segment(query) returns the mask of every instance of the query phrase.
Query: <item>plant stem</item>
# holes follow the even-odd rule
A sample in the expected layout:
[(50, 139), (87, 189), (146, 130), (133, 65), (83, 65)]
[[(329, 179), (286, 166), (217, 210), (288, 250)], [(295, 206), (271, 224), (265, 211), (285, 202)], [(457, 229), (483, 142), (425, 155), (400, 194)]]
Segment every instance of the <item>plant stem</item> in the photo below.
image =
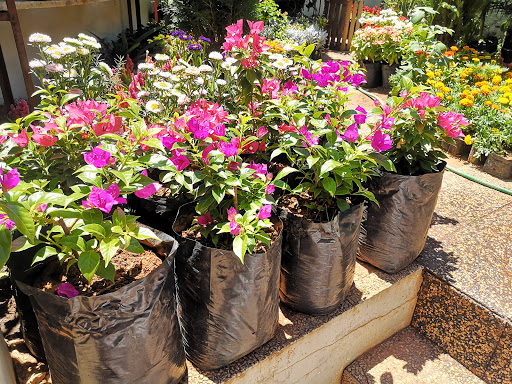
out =
[(232, 188), (234, 188), (233, 200), (235, 208), (237, 211), (238, 213), (239, 209), (237, 193), (237, 187), (236, 185)]

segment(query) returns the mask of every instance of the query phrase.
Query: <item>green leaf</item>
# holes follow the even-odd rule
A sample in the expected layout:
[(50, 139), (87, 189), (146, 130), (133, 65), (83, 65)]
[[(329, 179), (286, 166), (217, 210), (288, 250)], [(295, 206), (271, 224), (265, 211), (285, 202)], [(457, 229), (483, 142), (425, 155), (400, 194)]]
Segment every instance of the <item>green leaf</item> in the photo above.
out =
[(131, 169), (127, 169), (129, 170), (122, 171), (112, 170), (108, 170), (111, 172), (115, 175), (127, 186), (131, 185), (130, 184), (131, 179), (133, 175), (133, 170)]
[(239, 257), (243, 264), (244, 260), (244, 257), (247, 250), (247, 244), (248, 242), (247, 235), (238, 235), (240, 236), (236, 236), (233, 242), (233, 250), (235, 254)]
[(212, 194), (218, 204), (220, 204), (224, 198), (225, 194), (225, 191), (218, 186), (215, 186), (212, 190)]
[(84, 251), (85, 249), (85, 242), (83, 238), (77, 235), (75, 236), (64, 236), (59, 242), (61, 245), (66, 246), (74, 250), (79, 251)]
[(126, 227), (127, 221), (125, 213), (118, 207), (114, 212), (113, 215), (112, 220), (113, 218), (113, 224), (122, 228), (123, 229)]
[(264, 232), (260, 232), (260, 233), (255, 234), (256, 239), (257, 239), (265, 244), (270, 246), (271, 240), (271, 238), (265, 233)]
[(121, 243), (120, 239), (118, 237), (114, 237), (112, 238), (106, 238), (100, 241), (100, 251), (103, 257), (105, 263), (105, 267), (107, 267), (110, 262), (111, 258), (116, 255), (117, 252)]
[(85, 224), (97, 224), (102, 222), (103, 220), (103, 216), (101, 212), (97, 209), (90, 209), (82, 212), (82, 218)]
[(315, 44), (309, 44), (304, 50), (304, 56), (308, 57), (309, 58), (315, 49)]
[(32, 265), (38, 262), (40, 262), (58, 253), (55, 248), (48, 246), (46, 246), (37, 251), (33, 258)]
[(109, 263), (106, 268), (102, 263), (100, 263), (97, 270), (96, 271), (96, 275), (97, 275), (112, 282), (114, 282), (115, 276), (115, 267), (110, 263)]
[(152, 239), (158, 239), (158, 238), (149, 228), (143, 227), (137, 227), (135, 231), (135, 235), (133, 237), (139, 240)]
[(67, 94), (62, 97), (60, 102), (60, 106), (62, 106), (66, 104), (70, 101), (80, 96), (79, 94)]
[(327, 177), (323, 179), (322, 180), (322, 184), (325, 190), (332, 196), (334, 196), (336, 192), (336, 182), (331, 177)]
[(41, 242), (36, 239), (35, 239), (34, 243), (30, 243), (26, 237), (27, 236), (20, 236), (12, 241), (11, 250), (13, 252), (17, 252), (22, 251), (26, 249), (28, 249), (40, 243)]
[(0, 209), (5, 212), (8, 216), (10, 220), (14, 222), (19, 232), (20, 232), (28, 238), (30, 242), (34, 242), (35, 232), (35, 228), (34, 223), (29, 211), (20, 204), (16, 203), (12, 203), (0, 202)]
[(342, 212), (350, 208), (350, 206), (345, 199), (337, 199), (337, 205), (340, 211)]
[(332, 160), (327, 160), (320, 168), (320, 170), (319, 177), (328, 172), (341, 165), (339, 162)]
[(79, 257), (78, 262), (78, 266), (80, 270), (83, 275), (88, 281), (90, 283), (99, 266), (100, 262), (100, 256), (97, 252), (91, 251), (87, 251), (82, 253)]
[(97, 237), (102, 238), (106, 237), (106, 233), (105, 229), (102, 225), (98, 224), (88, 224), (81, 227), (82, 230), (87, 232)]
[(131, 252), (135, 254), (140, 254), (144, 252), (144, 249), (141, 244), (137, 241), (131, 240), (128, 245), (123, 248), (124, 249), (129, 252)]
[(271, 155), (270, 160), (272, 160), (276, 157), (283, 153), (285, 153), (279, 148), (278, 148), (274, 150)]
[(12, 237), (11, 232), (4, 226), (6, 225), (2, 225), (0, 228), (0, 269), (3, 268), (3, 267), (9, 258), (11, 251)]
[(394, 164), (389, 158), (384, 155), (380, 153), (374, 152), (372, 152), (369, 156), (375, 160), (379, 166), (384, 168), (386, 171), (391, 172), (396, 172), (396, 169)]
[(279, 180), (288, 175), (295, 172), (299, 172), (297, 170), (291, 167), (286, 167), (280, 171), (279, 172), (275, 178), (274, 181), (275, 181)]
[(307, 159), (307, 163), (309, 167), (309, 168), (313, 168), (314, 164), (316, 164), (320, 158), (319, 157), (309, 156)]

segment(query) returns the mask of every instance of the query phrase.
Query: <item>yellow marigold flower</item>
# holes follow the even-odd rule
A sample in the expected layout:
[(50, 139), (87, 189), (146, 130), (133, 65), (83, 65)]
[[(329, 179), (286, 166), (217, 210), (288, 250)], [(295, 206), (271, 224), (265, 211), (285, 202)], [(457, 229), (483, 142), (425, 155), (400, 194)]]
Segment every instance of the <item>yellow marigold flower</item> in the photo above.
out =
[(438, 97), (441, 99), (444, 99), (444, 94), (441, 92), (437, 92), (436, 95)]
[(469, 46), (465, 45), (467, 46), (463, 46), (463, 49), (466, 50), (470, 50)]
[(491, 64), (496, 64), (496, 60), (492, 59), (494, 60), (491, 60)]
[(473, 140), (469, 134), (465, 136), (464, 141), (467, 145), (472, 145), (473, 141)]
[(484, 58), (488, 60), (492, 58), (491, 57), (490, 55), (486, 55)]
[(486, 86), (487, 87), (482, 87), (481, 92), (481, 94), (486, 96), (490, 94), (491, 93), (491, 89), (490, 88)]
[(460, 76), (463, 80), (464, 79), (467, 77), (467, 74), (463, 72), (460, 74)]
[(488, 100), (487, 99), (484, 103), (484, 106), (489, 107), (493, 106), (492, 105), (492, 102)]
[(467, 60), (469, 60), (469, 57), (467, 56), (463, 56), (462, 59)]
[(473, 57), (472, 60), (473, 61), (476, 63), (479, 63), (480, 61), (481, 60), (477, 57)]
[(440, 76), (442, 72), (440, 71), (436, 71), (435, 74), (436, 76)]
[(492, 108), (495, 109), (499, 109), (499, 105), (497, 104), (492, 104)]
[(502, 77), (498, 75), (495, 75), (492, 79), (492, 83), (496, 85), (500, 83), (502, 81)]
[(451, 45), (450, 50), (454, 51), (458, 51), (458, 48), (456, 46), (452, 46)]
[(508, 85), (512, 84), (512, 79), (508, 78), (505, 80), (506, 85), (507, 84)]
[(448, 87), (445, 87), (441, 90), (445, 93), (448, 93), (452, 91), (452, 89)]
[(512, 96), (512, 92), (507, 92), (502, 96), (509, 98), (511, 98)]
[(511, 88), (508, 86), (504, 86), (500, 88), (500, 91), (504, 93), (510, 92)]
[(480, 74), (476, 74), (475, 77), (475, 79), (481, 79), (482, 77), (482, 75)]
[(440, 89), (444, 88), (444, 84), (441, 82), (437, 82), (436, 84), (435, 82), (435, 87), (436, 89)]
[(453, 99), (451, 95), (447, 95), (446, 97), (446, 101), (447, 100), (449, 101)]
[(429, 79), (428, 81), (427, 79), (427, 84), (433, 86), (435, 85), (435, 81), (431, 79)]
[(459, 101), (459, 103), (460, 105), (466, 107), (471, 107), (473, 105), (473, 101), (469, 99), (465, 98), (464, 98)]
[(471, 92), (473, 96), (474, 94), (474, 96), (479, 94), (479, 91), (477, 89), (473, 89)]
[(492, 90), (495, 91), (499, 90), (501, 88), (497, 85), (496, 85), (492, 87)]
[(512, 72), (507, 72), (505, 75), (506, 78), (508, 79), (512, 78)]
[(433, 79), (435, 75), (434, 72), (427, 70), (427, 72), (426, 73), (429, 78), (429, 79)]
[(505, 97), (500, 97), (499, 99), (498, 97), (498, 102), (502, 104), (507, 104), (509, 103), (509, 99)]

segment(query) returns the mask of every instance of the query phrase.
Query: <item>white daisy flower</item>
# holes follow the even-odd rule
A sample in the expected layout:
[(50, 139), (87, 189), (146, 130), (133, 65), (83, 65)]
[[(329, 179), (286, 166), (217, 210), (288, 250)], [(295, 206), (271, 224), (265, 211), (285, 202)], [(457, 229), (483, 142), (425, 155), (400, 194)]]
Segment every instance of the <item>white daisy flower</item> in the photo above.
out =
[(59, 52), (59, 46), (57, 45), (50, 45), (52, 46), (45, 47), (43, 50), (44, 53), (50, 54), (55, 52)]
[(155, 68), (154, 64), (152, 63), (139, 63), (138, 65), (138, 69), (141, 70), (151, 70)]
[(147, 91), (143, 90), (137, 93), (137, 98), (140, 99), (140, 98), (149, 96), (151, 94)]
[(39, 60), (35, 59), (37, 60), (32, 60), (29, 62), (29, 66), (33, 69), (42, 68), (47, 64), (46, 62), (42, 60)]
[(104, 72), (108, 74), (111, 77), (115, 76), (114, 75), (112, 70), (107, 63), (104, 62), (100, 62), (99, 64), (99, 68)]
[(280, 60), (272, 63), (271, 65), (278, 69), (284, 70), (290, 65), (287, 65), (284, 61)]
[(199, 85), (203, 85), (204, 83), (204, 79), (200, 77), (198, 77), (195, 81), (196, 84)]
[(83, 46), (82, 40), (81, 42), (80, 40), (73, 38), (66, 37), (62, 40), (66, 43), (77, 46)]
[(222, 54), (216, 51), (212, 51), (209, 55), (209, 58), (213, 60), (223, 60), (223, 58)]
[(221, 65), (222, 68), (228, 70), (233, 66), (227, 62), (223, 62)]
[(63, 75), (63, 77), (68, 78), (76, 78), (78, 76), (78, 72), (74, 69), (69, 70), (64, 72)]
[(272, 60), (278, 61), (282, 59), (283, 59), (283, 55), (277, 53), (273, 53), (269, 55), (269, 59)]
[(284, 45), (283, 49), (288, 52), (295, 50), (295, 46), (292, 44), (288, 43)]
[(50, 73), (54, 73), (63, 72), (64, 70), (64, 68), (62, 64), (58, 63), (50, 63), (52, 64), (48, 64), (45, 68), (46, 71)]
[(218, 85), (223, 86), (227, 84), (227, 82), (223, 79), (217, 79), (216, 82)]
[(101, 44), (98, 43), (93, 41), (87, 40), (83, 40), (83, 44), (86, 46), (97, 49), (99, 49), (101, 48)]
[(169, 60), (169, 56), (165, 54), (157, 54), (154, 56), (155, 60), (160, 61), (167, 61)]
[(157, 68), (153, 68), (152, 70), (148, 71), (148, 73), (147, 74), (151, 76), (155, 76), (159, 74), (160, 72), (161, 71)]
[(181, 65), (177, 65), (172, 68), (172, 72), (175, 72), (176, 73), (181, 71), (185, 69), (185, 66)]
[(155, 100), (149, 100), (146, 104), (145, 108), (146, 108), (147, 111), (154, 113), (159, 113), (163, 112), (164, 108), (162, 104), (159, 101)]
[(159, 76), (166, 79), (170, 78), (173, 75), (169, 72), (163, 71), (160, 71)]
[(228, 57), (225, 61), (225, 63), (229, 64), (230, 65), (234, 65), (238, 60), (232, 57)]
[(176, 89), (173, 89), (170, 91), (171, 95), (178, 97), (178, 98), (184, 96), (184, 94), (183, 93)]
[(40, 33), (34, 33), (29, 36), (29, 42), (32, 43), (50, 43), (52, 40), (50, 36)]
[(63, 55), (65, 56), (66, 55), (75, 53), (77, 51), (76, 47), (75, 47), (68, 45), (63, 45), (59, 47), (59, 52)]
[(163, 81), (158, 81), (153, 84), (155, 88), (163, 90), (167, 90), (172, 89), (172, 87), (171, 83)]
[(185, 69), (185, 73), (192, 76), (197, 76), (201, 73), (200, 72), (199, 68), (195, 67), (196, 66), (192, 66)]
[(190, 98), (188, 96), (184, 95), (183, 95), (179, 97), (177, 101), (178, 105), (184, 105), (190, 103)]
[(78, 54), (82, 55), (86, 56), (84, 55), (88, 55), (90, 54), (90, 50), (86, 48), (78, 48), (77, 51)]
[(93, 37), (82, 33), (78, 34), (79, 39), (83, 41), (88, 40), (88, 41), (97, 42), (96, 38)]
[(213, 68), (211, 66), (207, 65), (200, 65), (198, 68), (201, 72), (205, 73), (209, 73), (213, 71)]
[(55, 60), (58, 60), (62, 58), (64, 56), (59, 52), (53, 52), (49, 55)]

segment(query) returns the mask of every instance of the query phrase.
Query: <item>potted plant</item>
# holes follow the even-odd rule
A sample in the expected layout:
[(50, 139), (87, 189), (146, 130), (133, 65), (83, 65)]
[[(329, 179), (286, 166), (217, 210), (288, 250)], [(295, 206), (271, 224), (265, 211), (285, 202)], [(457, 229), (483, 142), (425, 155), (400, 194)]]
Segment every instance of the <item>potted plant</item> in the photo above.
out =
[[(87, 377), (97, 377), (106, 382), (139, 382), (148, 378), (153, 382), (179, 382), (185, 371), (185, 359), (174, 306), (173, 274), (169, 273), (177, 246), (173, 239), (160, 233), (160, 241), (152, 231), (137, 224), (135, 216), (127, 215), (119, 206), (127, 201), (124, 196), (134, 193), (142, 197), (151, 196), (160, 186), (145, 175), (147, 164), (141, 156), (143, 146), (154, 145), (151, 139), (160, 129), (147, 127), (135, 101), (116, 96), (107, 101), (84, 99), (71, 102), (86, 93), (69, 93), (56, 82), (49, 82), (39, 109), (29, 115), (1, 126), (4, 136), (1, 150), (2, 176), (0, 246), (2, 250), (2, 266), (10, 255), (9, 265), (18, 300), (24, 294), (29, 296), (36, 316), (45, 353), (54, 383), (76, 383)], [(159, 254), (149, 254), (138, 241), (157, 243)], [(146, 348), (147, 343), (151, 343), (152, 355), (133, 354), (133, 350)], [(137, 265), (123, 272), (121, 266), (129, 260)]]
[(363, 184), (371, 176), (376, 174), (374, 169), (385, 162), (374, 152), (388, 149), (389, 136), (378, 129), (363, 134), (359, 128), (366, 122), (367, 112), (359, 106), (356, 110), (346, 110), (344, 105), (348, 97), (343, 89), (349, 84), (357, 84), (361, 80), (347, 63), (330, 62), (317, 67), (302, 69), (302, 76), (306, 81), (298, 86), (298, 94), (302, 95), (299, 103), (291, 104), (287, 97), (275, 102), (269, 112), (270, 116), (291, 116), (283, 122), (287, 128), (283, 130), (273, 155), (284, 152), (291, 166), (280, 172), (294, 172), (294, 183), (287, 183), (283, 180), (276, 181), (276, 185), (283, 190), (278, 202), (284, 224), (280, 295), (281, 301), (295, 310), (314, 315), (326, 314), (335, 310), (345, 297), (353, 282), (359, 231), (365, 197), (373, 200), (373, 195), (364, 189)]
[(403, 90), (399, 97), (390, 97), (385, 104), (376, 103), (379, 107), (375, 112), (382, 115), (375, 125), (391, 135), (394, 146), (383, 153), (395, 164), (396, 172), (385, 172), (379, 177), (371, 180), (369, 190), (373, 192), (378, 203), (369, 203), (367, 219), (363, 226), (363, 234), (358, 256), (361, 260), (366, 261), (387, 272), (394, 273), (406, 267), (418, 256), (423, 249), (441, 185), (445, 164), (442, 160), (445, 156), (440, 149), (443, 141), (453, 142), (453, 138), (463, 136), (460, 127), (468, 125), (468, 121), (461, 115), (440, 106), (440, 98), (429, 94), (420, 88), (414, 87), (409, 79), (405, 78), (400, 82)]

